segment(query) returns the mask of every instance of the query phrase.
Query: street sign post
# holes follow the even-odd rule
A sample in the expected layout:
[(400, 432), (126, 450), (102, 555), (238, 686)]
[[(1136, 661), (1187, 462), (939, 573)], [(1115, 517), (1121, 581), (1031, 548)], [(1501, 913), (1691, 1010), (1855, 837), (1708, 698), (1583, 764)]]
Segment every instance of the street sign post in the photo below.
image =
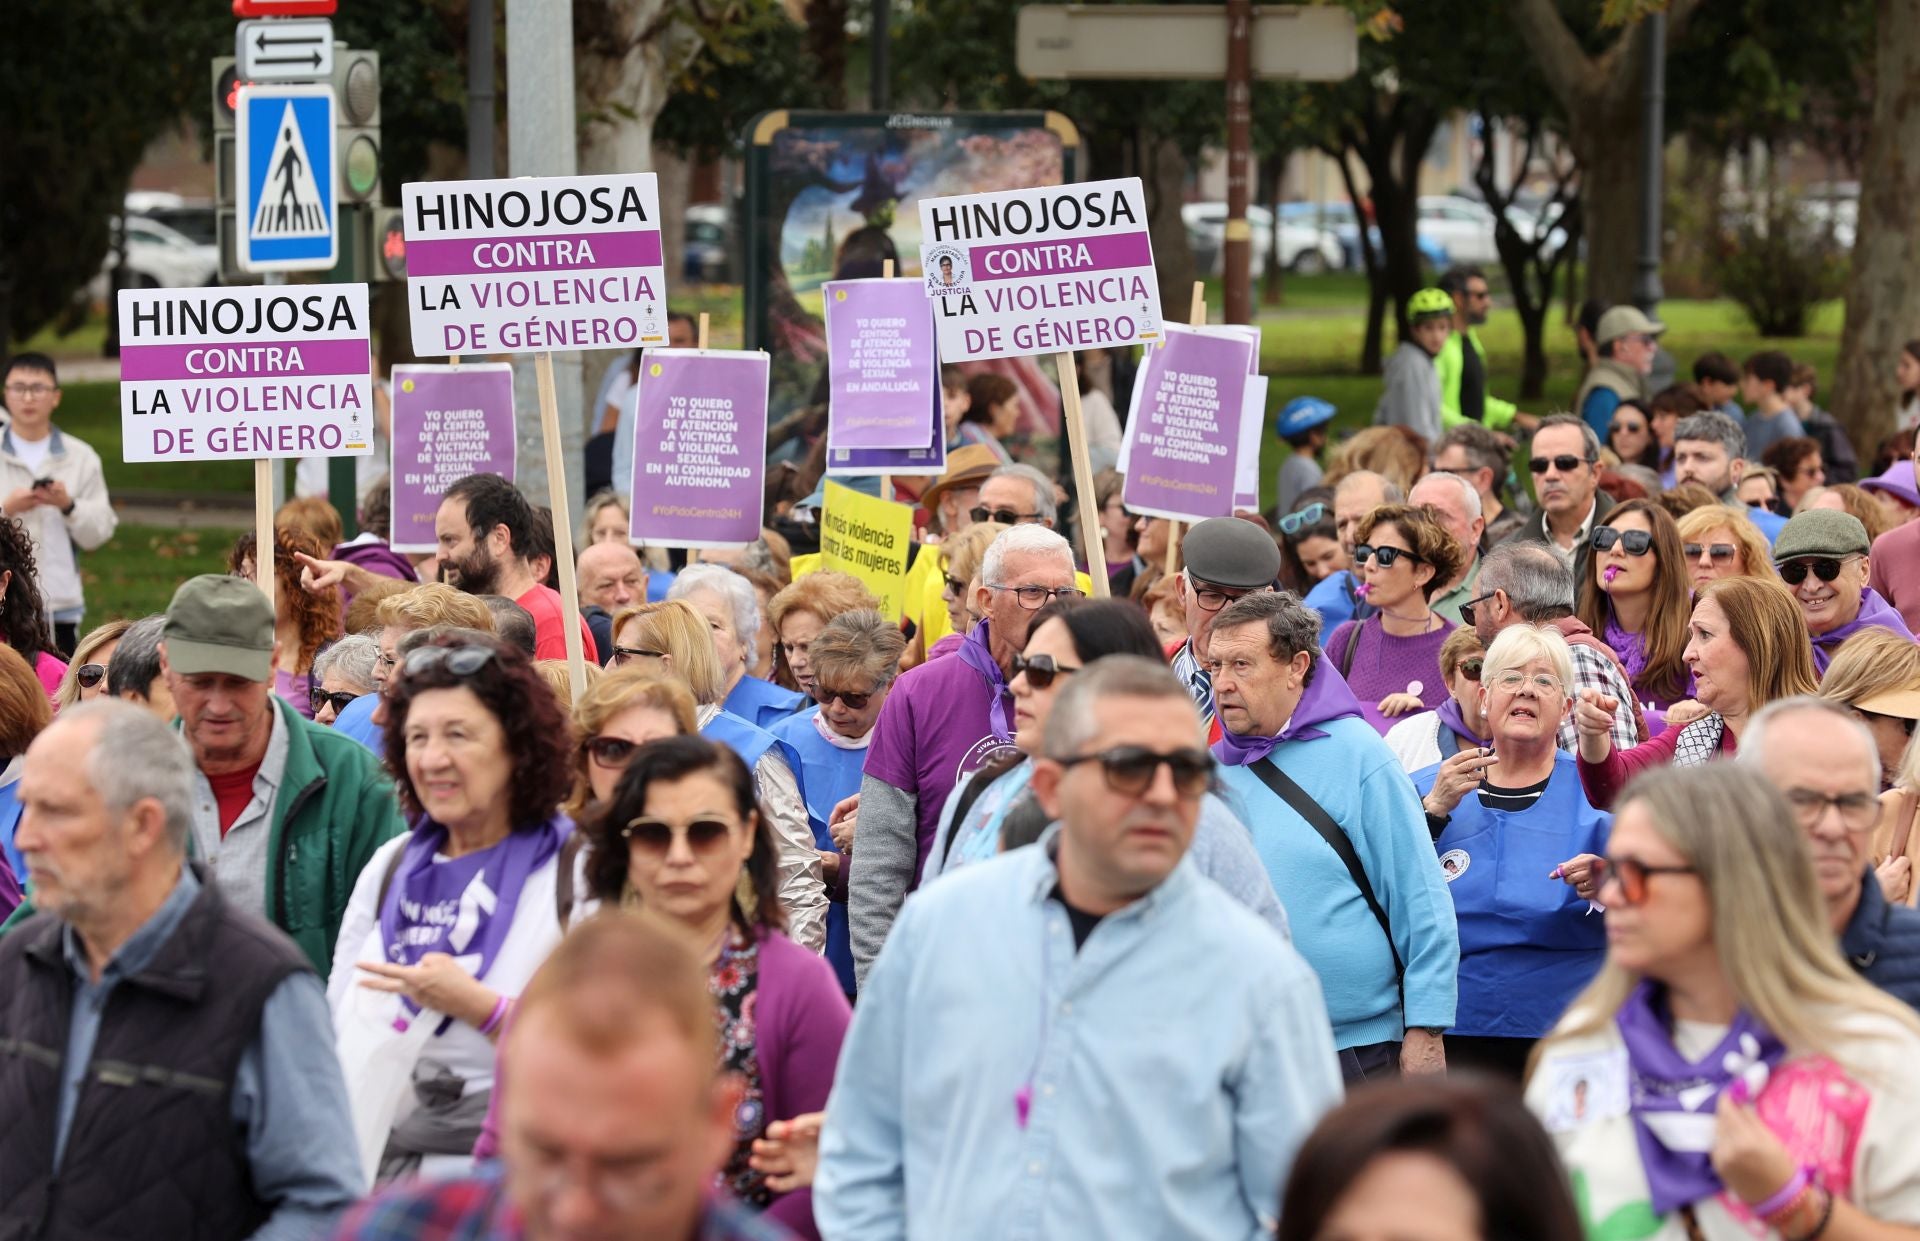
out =
[(242, 270), (254, 272), (325, 270), (334, 266), (338, 256), (338, 234), (335, 102), (330, 85), (246, 86), (239, 91), (236, 112), (236, 254)]
[(320, 19), (278, 19), (241, 21), (236, 28), (236, 55), (239, 77), (257, 82), (278, 81), (325, 81), (333, 74), (333, 28), (330, 20)]

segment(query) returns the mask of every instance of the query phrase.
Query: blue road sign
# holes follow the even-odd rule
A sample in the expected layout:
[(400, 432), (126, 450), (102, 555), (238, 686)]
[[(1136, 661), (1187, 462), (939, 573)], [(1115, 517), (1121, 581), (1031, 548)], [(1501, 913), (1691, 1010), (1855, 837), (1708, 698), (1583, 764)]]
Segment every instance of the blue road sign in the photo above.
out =
[(239, 266), (250, 272), (322, 270), (335, 266), (338, 252), (335, 102), (330, 84), (248, 86), (239, 91), (236, 106), (236, 228)]

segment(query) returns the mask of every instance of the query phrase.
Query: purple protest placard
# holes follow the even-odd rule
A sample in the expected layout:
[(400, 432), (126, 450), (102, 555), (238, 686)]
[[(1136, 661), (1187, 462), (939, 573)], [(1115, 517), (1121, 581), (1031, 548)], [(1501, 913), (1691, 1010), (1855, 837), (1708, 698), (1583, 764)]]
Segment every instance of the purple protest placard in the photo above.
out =
[(434, 517), (447, 489), (458, 479), (474, 473), (495, 473), (511, 482), (515, 476), (516, 454), (512, 367), (504, 362), (461, 365), (398, 365), (392, 371), (391, 547), (400, 552), (425, 552), (436, 550)]
[(1137, 403), (1129, 424), (1123, 504), (1135, 511), (1187, 522), (1232, 515), (1236, 469), (1252, 343), (1170, 325), (1164, 346), (1150, 350), (1136, 383)]
[(827, 474), (842, 476), (906, 475), (937, 476), (946, 472), (947, 448), (940, 385), (935, 383), (922, 429), (921, 446), (907, 449), (888, 448), (852, 449), (830, 447), (827, 456)]
[(630, 537), (649, 546), (725, 547), (749, 544), (761, 536), (764, 495), (769, 359), (764, 351), (654, 349), (644, 356), (637, 392)]
[(916, 280), (853, 280), (827, 282), (823, 292), (829, 359), (828, 449), (916, 449), (926, 445), (925, 407), (941, 388), (931, 305)]

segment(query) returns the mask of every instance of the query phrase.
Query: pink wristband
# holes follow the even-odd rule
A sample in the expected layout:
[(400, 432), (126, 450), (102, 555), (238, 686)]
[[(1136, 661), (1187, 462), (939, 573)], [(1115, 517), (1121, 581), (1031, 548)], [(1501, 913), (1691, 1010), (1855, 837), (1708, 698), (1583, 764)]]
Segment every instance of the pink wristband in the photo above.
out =
[(1790, 1206), (1809, 1185), (1809, 1174), (1807, 1169), (1803, 1166), (1796, 1169), (1794, 1174), (1775, 1194), (1763, 1201), (1752, 1206), (1753, 1213), (1764, 1220), (1768, 1220)]
[(510, 1006), (509, 996), (501, 995), (488, 1018), (479, 1028), (482, 1034), (491, 1034), (502, 1022)]

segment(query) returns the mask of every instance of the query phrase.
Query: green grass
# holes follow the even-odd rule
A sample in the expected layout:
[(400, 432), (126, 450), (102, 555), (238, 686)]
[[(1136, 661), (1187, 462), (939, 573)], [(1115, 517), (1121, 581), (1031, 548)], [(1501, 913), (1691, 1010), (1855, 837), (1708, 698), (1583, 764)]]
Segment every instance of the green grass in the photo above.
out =
[(15, 342), (9, 349), (9, 353), (36, 352), (46, 354), (56, 359), (78, 357), (97, 358), (101, 356), (106, 334), (106, 320), (103, 313), (91, 313), (69, 335), (59, 335), (52, 326), (46, 327), (25, 342)]
[(215, 493), (251, 493), (253, 468), (249, 460), (128, 464), (122, 460), (122, 428), (118, 385), (110, 382), (64, 383), (62, 401), (55, 420), (62, 430), (86, 442), (99, 454), (109, 492), (137, 490), (181, 493), (182, 498)]
[(88, 605), (87, 626), (118, 618), (134, 619), (164, 610), (180, 582), (197, 574), (226, 572), (228, 551), (242, 532), (237, 529), (182, 529), (122, 524), (112, 539), (95, 551), (82, 554), (80, 567)]

